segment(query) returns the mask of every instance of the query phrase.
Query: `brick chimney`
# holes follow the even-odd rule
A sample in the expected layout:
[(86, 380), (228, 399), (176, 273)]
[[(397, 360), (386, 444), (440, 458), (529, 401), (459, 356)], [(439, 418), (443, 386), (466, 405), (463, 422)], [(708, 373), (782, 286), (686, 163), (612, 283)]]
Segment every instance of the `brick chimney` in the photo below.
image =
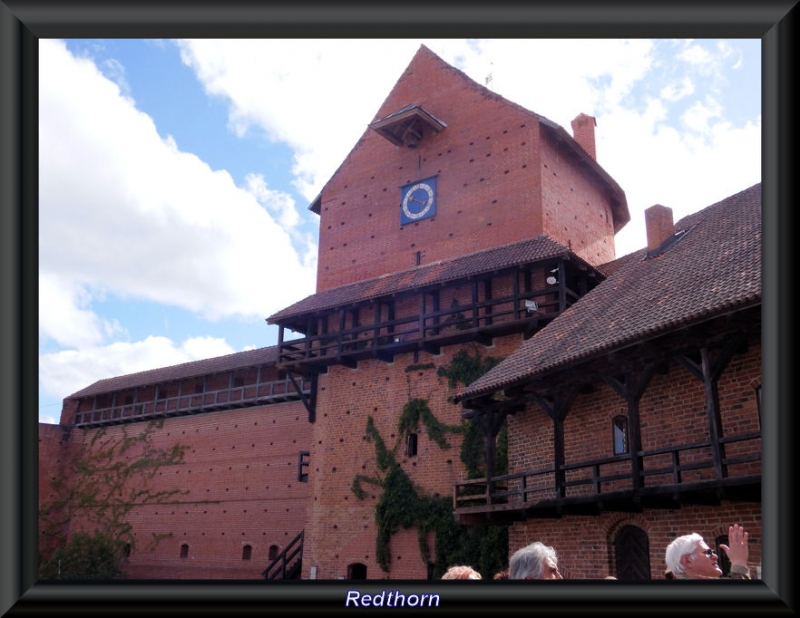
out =
[(647, 238), (647, 250), (651, 251), (657, 248), (668, 238), (674, 235), (675, 231), (674, 226), (672, 209), (663, 205), (657, 204), (645, 210), (645, 218)]
[(574, 138), (583, 149), (596, 161), (595, 131), (596, 121), (594, 117), (581, 113), (574, 119), (571, 122)]

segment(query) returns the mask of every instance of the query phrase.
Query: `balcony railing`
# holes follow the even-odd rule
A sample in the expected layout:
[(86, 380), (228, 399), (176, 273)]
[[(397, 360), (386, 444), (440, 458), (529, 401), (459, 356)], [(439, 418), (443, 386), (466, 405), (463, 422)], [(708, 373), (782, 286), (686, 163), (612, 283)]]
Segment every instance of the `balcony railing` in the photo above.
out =
[[(281, 380), (261, 382), (257, 384), (230, 387), (193, 394), (185, 394), (122, 405), (117, 405), (76, 412), (74, 419), (74, 426), (98, 426), (206, 412), (241, 407), (250, 407), (300, 399), (300, 395), (288, 376)], [(308, 395), (311, 391), (311, 381), (301, 378), (299, 384), (302, 395)]]
[(631, 471), (631, 454), (619, 455), (607, 458), (548, 467), (487, 478), (462, 481), (454, 484), (454, 507), (456, 515), (509, 511), (524, 511), (529, 512), (615, 501), (629, 501), (644, 497), (674, 496), (687, 491), (695, 492), (733, 486), (760, 483), (761, 467), (761, 438), (760, 431), (719, 440), (728, 453), (718, 464), (714, 459), (712, 443), (704, 442), (672, 446), (638, 453), (641, 463), (639, 476), (635, 479)]
[(558, 301), (559, 287), (471, 303), (439, 310), (427, 310), (407, 316), (384, 319), (381, 305), (376, 305), (377, 317), (367, 316), (364, 324), (279, 342), (279, 365), (283, 367), (339, 364), (345, 359), (357, 360), (372, 357), (390, 359), (396, 354), (422, 349), (437, 354), (440, 347), (470, 340), (485, 340), (488, 345), (493, 337), (537, 328), (555, 317), (579, 297), (571, 290), (566, 290), (564, 304)]

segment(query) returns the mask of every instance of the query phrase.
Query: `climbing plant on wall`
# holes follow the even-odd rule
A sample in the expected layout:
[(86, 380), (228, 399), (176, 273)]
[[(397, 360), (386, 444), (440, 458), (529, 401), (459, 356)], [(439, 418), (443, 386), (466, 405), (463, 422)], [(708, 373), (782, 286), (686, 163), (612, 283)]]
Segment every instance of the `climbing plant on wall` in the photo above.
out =
[[(161, 468), (182, 463), (186, 446), (175, 444), (168, 448), (159, 448), (153, 444), (153, 434), (163, 426), (163, 419), (142, 424), (121, 427), (118, 432), (110, 432), (107, 428), (80, 431), (93, 431), (82, 450), (67, 463), (63, 477), (52, 482), (55, 498), (40, 507), (40, 548), (44, 544), (59, 548), (53, 555), (40, 555), (39, 573), (41, 578), (106, 578), (123, 576), (121, 564), (126, 549), (135, 547), (135, 539), (128, 516), (133, 509), (149, 504), (173, 504), (178, 502), (178, 496), (187, 492), (180, 488), (154, 490), (150, 482)], [(94, 529), (67, 537), (71, 514), (77, 512)], [(165, 535), (153, 535), (150, 541), (151, 546), (158, 543)]]
[[(382, 488), (382, 493), (376, 506), (375, 517), (377, 530), (376, 545), (376, 560), (383, 571), (389, 572), (391, 536), (400, 529), (416, 528), (421, 557), (426, 564), (432, 565), (432, 576), (439, 579), (448, 567), (457, 564), (470, 564), (488, 577), (506, 567), (508, 552), (508, 539), (506, 526), (479, 526), (467, 528), (456, 523), (452, 514), (452, 502), (449, 497), (429, 496), (412, 482), (395, 458), (395, 452), (409, 434), (419, 432), (423, 426), (429, 438), (443, 450), (452, 447), (447, 440), (447, 434), (459, 434), (463, 436), (460, 456), (470, 479), (485, 475), (485, 436), (473, 421), (466, 420), (457, 425), (448, 425), (438, 420), (429, 408), (427, 399), (412, 398), (404, 406), (398, 421), (398, 438), (393, 448), (389, 449), (377, 430), (372, 416), (367, 419), (366, 433), (376, 450), (377, 469), (383, 475), (377, 478), (357, 474), (350, 489), (360, 499), (367, 497), (361, 483), (368, 483)], [(447, 378), (449, 387), (454, 388), (459, 384), (467, 385), (502, 360), (492, 357), (482, 358), (477, 350), (472, 354), (463, 349), (455, 355), (451, 364), (437, 368), (437, 375)], [(498, 438), (497, 459), (498, 468), (507, 469), (504, 430)], [(431, 364), (410, 366), (414, 371), (436, 368)], [(435, 556), (427, 543), (431, 532), (435, 537)]]

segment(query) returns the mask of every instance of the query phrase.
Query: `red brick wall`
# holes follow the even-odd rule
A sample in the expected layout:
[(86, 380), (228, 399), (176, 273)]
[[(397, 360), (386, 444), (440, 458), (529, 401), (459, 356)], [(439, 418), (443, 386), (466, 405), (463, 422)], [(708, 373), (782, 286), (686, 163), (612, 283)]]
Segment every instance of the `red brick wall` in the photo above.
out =
[[(347, 565), (357, 562), (367, 565), (367, 578), (427, 578), (427, 567), (421, 559), (416, 530), (402, 531), (391, 538), (391, 573), (385, 573), (376, 562), (375, 508), (383, 489), (367, 482), (360, 485), (370, 496), (360, 501), (350, 489), (356, 475), (384, 478), (384, 473), (377, 471), (375, 445), (367, 439), (366, 429), (367, 417), (371, 416), (386, 446), (391, 449), (397, 444), (399, 419), (405, 404), (415, 398), (426, 399), (434, 416), (443, 423), (460, 424), (462, 408), (446, 401), (453, 392), (448, 387), (446, 378), (436, 376), (436, 368), (406, 371), (408, 365), (433, 363), (436, 367), (447, 366), (460, 348), (453, 346), (436, 356), (420, 353), (416, 364), (411, 354), (397, 356), (392, 364), (375, 361), (360, 362), (356, 370), (334, 367), (320, 379), (317, 420), (313, 428), (310, 463), (310, 490), (303, 570), (303, 577), (309, 577), (311, 566), (317, 566), (317, 579), (333, 579), (346, 575)], [(465, 478), (460, 456), (460, 435), (446, 434), (451, 448), (443, 450), (427, 436), (425, 427), (421, 423), (418, 438), (418, 455), (404, 458), (402, 447), (398, 448), (397, 460), (413, 482), (423, 488), (425, 495), (452, 496), (452, 483)], [(519, 335), (496, 340), (494, 347), (477, 346), (482, 357), (505, 357), (522, 342)]]
[[(761, 504), (725, 502), (719, 507), (685, 507), (678, 510), (647, 509), (638, 515), (607, 513), (597, 517), (566, 516), (559, 520), (537, 519), (515, 524), (510, 529), (509, 553), (537, 539), (554, 546), (572, 577), (599, 578), (612, 573), (614, 533), (622, 524), (632, 523), (644, 529), (650, 540), (651, 572), (656, 579), (665, 569), (663, 553), (668, 543), (676, 536), (694, 531), (701, 533), (712, 546), (714, 537), (727, 533), (727, 526), (740, 522), (750, 533), (750, 565), (754, 568), (761, 560)], [(670, 362), (668, 373), (654, 375), (640, 402), (642, 450), (647, 451), (666, 446), (698, 442), (710, 439), (703, 384), (681, 366)], [(613, 456), (612, 420), (615, 415), (627, 415), (626, 404), (610, 387), (598, 384), (592, 393), (578, 396), (564, 421), (565, 461), (570, 463)], [(734, 356), (720, 378), (718, 386), (723, 435), (728, 436), (758, 431), (760, 427), (755, 388), (760, 382), (761, 344), (753, 340), (747, 353)], [(553, 464), (553, 422), (539, 406), (530, 406), (525, 412), (509, 418), (509, 472), (546, 468)], [(760, 441), (727, 445), (726, 454), (730, 456), (760, 447)], [(732, 474), (759, 473), (761, 464), (755, 461), (730, 470)], [(681, 454), (681, 463), (688, 463), (691, 457), (707, 460), (711, 455), (707, 451)], [(683, 474), (685, 480), (705, 478), (711, 473), (708, 469)], [(657, 483), (657, 477), (648, 477), (648, 483)], [(670, 465), (668, 456), (661, 464)], [(582, 490), (572, 489), (570, 496)]]
[[(172, 499), (179, 504), (144, 505), (132, 510), (127, 519), (134, 527), (135, 544), (126, 567), (130, 578), (185, 578), (258, 579), (268, 564), (269, 546), (275, 544), (281, 551), (302, 530), (305, 520), (308, 484), (297, 481), (299, 451), (307, 449), (311, 433), (306, 410), (298, 401), (253, 408), (228, 410), (166, 419), (162, 428), (153, 434), (153, 446), (166, 449), (176, 444), (187, 445), (183, 464), (161, 467), (149, 486), (152, 491), (178, 489), (189, 491)], [(145, 427), (145, 422), (110, 427), (105, 430), (109, 436), (134, 435)], [(70, 443), (88, 445), (91, 437), (99, 431), (74, 429)], [(71, 533), (89, 525), (78, 511), (71, 520)], [(244, 544), (252, 546), (251, 560), (242, 560)], [(154, 547), (149, 546), (154, 534), (167, 536)], [(180, 558), (180, 545), (189, 545), (188, 557)], [(42, 452), (39, 458), (50, 459), (50, 453)]]
[(574, 154), (568, 154), (551, 139), (546, 138), (541, 143), (542, 157), (542, 209), (544, 213), (543, 233), (566, 246), (589, 263), (595, 265), (600, 265), (615, 259), (614, 231), (612, 214), (607, 191), (602, 189), (585, 171), (585, 167), (576, 165)]
[(60, 524), (67, 516), (65, 510), (55, 507), (54, 503), (61, 498), (61, 493), (55, 488), (63, 478), (64, 468), (74, 455), (76, 450), (71, 442), (63, 439), (65, 431), (63, 426), (39, 423), (38, 428), (38, 504), (39, 510), (38, 531), (39, 554), (44, 558), (50, 557), (60, 544), (60, 535), (67, 535), (68, 527)]
[[(376, 133), (368, 129), (323, 190), (321, 198), (319, 244), (318, 291), (416, 266), (417, 251), (423, 264), (534, 237), (544, 231), (558, 233), (554, 238), (565, 244), (572, 236), (578, 254), (596, 264), (613, 259), (613, 235), (606, 202), (594, 181), (590, 181), (571, 159), (563, 159), (552, 144), (542, 145), (538, 116), (480, 86), (426, 51), (421, 51), (376, 114), (378, 119), (414, 102), (448, 125), (441, 133), (424, 137), (416, 149), (395, 146)], [(437, 174), (437, 209), (436, 216), (400, 226), (400, 186)], [(543, 209), (556, 219), (549, 223), (543, 220)], [(557, 183), (548, 180), (554, 170), (560, 175)], [(580, 215), (578, 223), (571, 220), (574, 214)]]
[(601, 579), (608, 575), (616, 575), (613, 539), (623, 525), (637, 525), (648, 535), (649, 543), (651, 579), (661, 579), (666, 566), (664, 556), (666, 547), (675, 537), (692, 532), (700, 533), (713, 549), (716, 536), (727, 535), (729, 524), (740, 523), (750, 533), (749, 541), (751, 577), (755, 577), (755, 567), (761, 564), (761, 505), (753, 503), (736, 503), (725, 501), (718, 507), (685, 506), (677, 510), (648, 510), (636, 514), (607, 512), (597, 516), (568, 516), (558, 520), (541, 518), (513, 524), (509, 529), (509, 554), (532, 542), (540, 541), (555, 548), (559, 559), (559, 569), (566, 579)]

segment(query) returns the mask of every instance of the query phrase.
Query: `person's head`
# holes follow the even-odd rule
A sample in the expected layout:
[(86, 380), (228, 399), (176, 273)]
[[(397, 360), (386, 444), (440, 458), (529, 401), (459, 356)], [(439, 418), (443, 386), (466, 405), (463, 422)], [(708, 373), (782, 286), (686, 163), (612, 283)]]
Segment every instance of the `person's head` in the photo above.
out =
[(692, 533), (675, 538), (666, 548), (665, 561), (668, 569), (675, 579), (695, 579), (718, 578), (723, 574), (719, 565), (717, 553), (711, 550), (701, 535), (697, 533)]
[(476, 570), (469, 566), (460, 565), (458, 566), (453, 566), (448, 569), (442, 577), (442, 579), (482, 579), (481, 575)]
[(516, 551), (512, 556), (509, 563), (509, 569), (510, 579), (564, 579), (558, 569), (558, 559), (554, 548), (537, 541)]
[(507, 568), (503, 570), (496, 573), (493, 577), (493, 579), (498, 580), (505, 580), (510, 579), (509, 573), (509, 569)]

